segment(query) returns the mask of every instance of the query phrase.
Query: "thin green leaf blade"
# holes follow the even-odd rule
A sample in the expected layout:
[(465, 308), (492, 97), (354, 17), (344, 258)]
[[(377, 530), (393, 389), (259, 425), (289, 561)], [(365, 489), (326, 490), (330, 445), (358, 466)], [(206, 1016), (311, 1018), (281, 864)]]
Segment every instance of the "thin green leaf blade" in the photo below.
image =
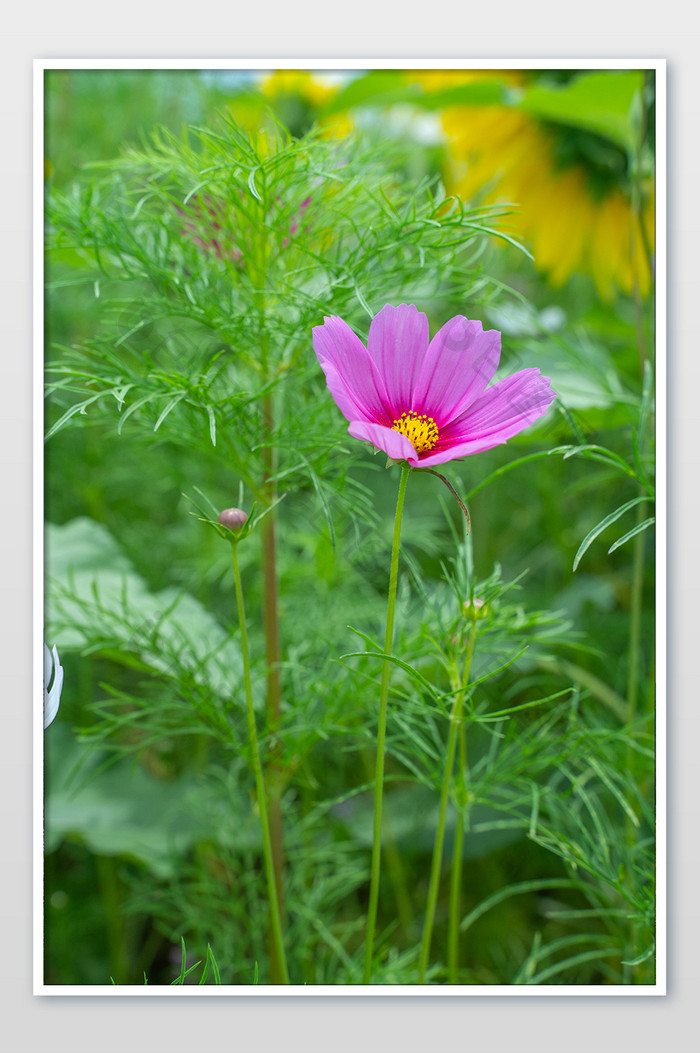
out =
[(648, 518), (641, 523), (637, 525), (616, 541), (608, 550), (608, 554), (613, 552), (639, 533), (646, 529), (655, 523), (655, 517), (653, 516)]
[(606, 516), (590, 530), (581, 543), (574, 558), (573, 567), (575, 573), (582, 557), (596, 538), (609, 526), (622, 516), (626, 512), (637, 505), (650, 499), (646, 495), (635, 498), (625, 503)]

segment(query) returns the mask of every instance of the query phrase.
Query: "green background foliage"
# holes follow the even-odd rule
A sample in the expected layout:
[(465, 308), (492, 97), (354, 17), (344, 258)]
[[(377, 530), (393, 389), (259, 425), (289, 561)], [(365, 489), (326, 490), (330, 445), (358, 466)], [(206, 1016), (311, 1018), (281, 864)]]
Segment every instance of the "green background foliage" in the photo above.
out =
[[(365, 339), (371, 317), (386, 303), (414, 302), (429, 315), (431, 332), (457, 312), (503, 331), (502, 376), (529, 365), (550, 376), (559, 398), (547, 416), (505, 446), (446, 466), (445, 474), (470, 506), (472, 534), (439, 480), (423, 474), (410, 478), (404, 517), (387, 742), (384, 869), (380, 894), (375, 984), (414, 983), (451, 704), (461, 676), (473, 598), (481, 602), (465, 715), (466, 747), (452, 798), (428, 983), (445, 983), (450, 862), (458, 823), (463, 829), (459, 982), (467, 984), (650, 984), (654, 978), (654, 803), (653, 326), (653, 303), (622, 295), (604, 304), (585, 273), (551, 290), (522, 246), (487, 232), (507, 229), (506, 213), (449, 197), (440, 180), (448, 144), (418, 142), (407, 123), (391, 123), (397, 105), (435, 112), (449, 101), (480, 101), (476, 87), (428, 103), (406, 77), (367, 75), (321, 104), (292, 94), (265, 101), (252, 82), (190, 72), (72, 70), (46, 73), (47, 185), (46, 640), (58, 645), (66, 675), (59, 715), (46, 733), (46, 982), (50, 984), (169, 983), (270, 983), (268, 916), (229, 547), (205, 522), (215, 508), (264, 506), (275, 488), (282, 699), (280, 725), (267, 724), (260, 525), (239, 547), (251, 647), (253, 694), (264, 751), (274, 755), (284, 824), (286, 941), (292, 983), (360, 983), (372, 829), (373, 755), (397, 469), (348, 436), (312, 350), (311, 329), (338, 313)], [(521, 95), (480, 86), (493, 99), (594, 131), (633, 151), (637, 74), (593, 73), (562, 96), (536, 77)], [(359, 130), (337, 139), (313, 123), (351, 109)]]

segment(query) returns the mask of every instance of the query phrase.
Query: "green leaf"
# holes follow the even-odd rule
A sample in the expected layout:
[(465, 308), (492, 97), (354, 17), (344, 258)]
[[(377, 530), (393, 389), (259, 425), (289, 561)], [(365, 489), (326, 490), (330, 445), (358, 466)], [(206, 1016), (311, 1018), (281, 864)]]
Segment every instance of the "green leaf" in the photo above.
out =
[(630, 509), (643, 502), (651, 499), (646, 496), (640, 496), (627, 502), (605, 517), (590, 531), (583, 540), (575, 556), (573, 564), (573, 571), (575, 572), (582, 557), (595, 539), (610, 525), (618, 519), (626, 512)]
[(494, 712), (488, 712), (475, 718), (478, 722), (482, 723), (500, 719), (513, 713), (545, 704), (560, 698), (571, 693), (571, 689), (567, 688), (543, 698), (520, 704), (516, 706)]
[(119, 419), (117, 426), (117, 434), (121, 435), (123, 426), (131, 415), (144, 405), (158, 397), (162, 397), (162, 393), (156, 393), (150, 392), (138, 399), (126, 409)]
[(655, 517), (651, 516), (633, 528), (615, 542), (608, 550), (608, 555), (620, 547), (637, 534), (646, 529), (655, 523)]
[(595, 962), (604, 957), (619, 957), (619, 948), (609, 948), (599, 947), (595, 949), (571, 956), (539, 972), (527, 981), (527, 985), (538, 985), (549, 978), (586, 962)]
[(643, 436), (645, 430), (647, 418), (652, 407), (653, 403), (653, 372), (652, 367), (649, 361), (645, 359), (642, 391), (637, 428), (639, 435)]
[(368, 303), (357, 284), (354, 284), (354, 291), (359, 303), (368, 315), (371, 320), (374, 316), (374, 313)]
[(216, 447), (216, 422), (214, 412), (212, 406), (207, 406), (206, 408), (209, 421), (209, 429), (212, 446)]
[(180, 671), (188, 669), (199, 682), (203, 681), (222, 698), (229, 698), (236, 685), (242, 683), (242, 664), (238, 644), (205, 607), (191, 595), (173, 587), (152, 593), (105, 527), (84, 516), (60, 525), (46, 524), (47, 619), (55, 628), (59, 647), (82, 650), (97, 641), (97, 649), (116, 648), (121, 663), (137, 656), (153, 672), (169, 673), (176, 654)]
[(551, 889), (574, 889), (579, 886), (575, 881), (568, 879), (551, 878), (553, 879), (538, 879), (520, 882), (498, 890), (481, 903), (462, 919), (459, 928), (462, 933), (471, 927), (476, 920), (497, 904), (506, 900), (512, 896)]
[(427, 90), (425, 85), (410, 81), (402, 71), (379, 70), (370, 72), (353, 80), (322, 108), (320, 115), (324, 116), (361, 106), (369, 106), (383, 108), (398, 104), (411, 104), (429, 110), (439, 110), (449, 106), (476, 106), (503, 105), (512, 97), (513, 88), (494, 78), (486, 78), (434, 91)]
[(362, 631), (350, 625), (346, 626), (367, 644), (370, 651), (380, 651), (380, 644), (370, 636)]
[(186, 949), (184, 937), (181, 937), (181, 967), (180, 976), (172, 983), (178, 984), (178, 983), (183, 985), (186, 971)]
[(176, 394), (166, 406), (160, 414), (154, 426), (153, 431), (157, 431), (170, 412), (177, 406), (182, 399), (186, 397), (187, 393), (188, 392), (182, 391)]
[(492, 106), (507, 105), (518, 98), (511, 86), (493, 78), (487, 78), (432, 92), (428, 92), (417, 101), (422, 107), (433, 110), (442, 109), (448, 106)]
[(211, 957), (211, 961), (214, 977), (214, 981), (216, 985), (221, 985), (222, 982), (219, 968), (213, 953), (213, 952), (208, 944), (208, 953)]
[(248, 179), (248, 186), (250, 190), (253, 195), (257, 200), (262, 202), (262, 198), (256, 186), (255, 181), (255, 174), (258, 169), (253, 169), (250, 173)]
[(518, 104), (518, 108), (540, 119), (581, 128), (605, 137), (630, 152), (635, 148), (634, 101), (643, 86), (643, 73), (639, 71), (595, 71), (585, 73), (563, 85), (553, 85), (537, 82), (525, 90)]
[(299, 451), (299, 456), (303, 462), (310, 477), (317, 496), (321, 504), (324, 515), (328, 528), (332, 550), (335, 551), (336, 543), (336, 536), (330, 507), (327, 499), (324, 493), (316, 472), (306, 457)]
[(352, 657), (370, 657), (377, 658), (391, 662), (399, 667), (409, 674), (433, 699), (437, 700), (440, 696), (433, 685), (410, 665), (392, 655), (373, 651), (364, 651), (362, 652), (352, 652), (340, 656), (340, 661)]
[(88, 407), (104, 396), (107, 392), (99, 392), (99, 393), (71, 406), (54, 424), (46, 434), (46, 441), (61, 429), (73, 417), (77, 414), (81, 414), (85, 415)]
[(655, 951), (655, 942), (653, 942), (638, 956), (631, 960), (623, 960), (621, 964), (629, 966), (635, 966), (641, 964), (652, 956)]
[[(383, 826), (406, 858), (420, 854), (429, 854), (433, 849), (439, 806), (433, 785), (407, 787), (396, 786), (385, 797), (383, 808)], [(462, 855), (464, 859), (478, 859), (524, 838), (527, 828), (522, 820), (503, 820), (501, 811), (487, 804), (476, 803), (470, 806), (468, 832), (462, 843)], [(370, 847), (373, 839), (373, 808), (371, 800), (358, 801), (355, 811), (342, 817), (341, 823), (362, 846)], [(458, 819), (456, 811), (451, 808), (446, 824), (446, 838), (448, 842), (453, 836)]]
[(46, 742), (48, 772), (45, 825), (47, 852), (55, 851), (65, 840), (84, 844), (89, 851), (98, 855), (123, 857), (144, 865), (157, 879), (168, 879), (177, 874), (183, 857), (205, 834), (197, 808), (208, 807), (210, 816), (215, 810), (211, 796), (198, 788), (193, 779), (180, 779), (167, 782), (153, 778), (144, 770), (122, 761), (101, 772), (97, 770), (105, 755), (81, 743), (76, 743), (67, 728), (56, 726), (50, 741)]
[(391, 71), (381, 70), (370, 72), (354, 79), (333, 97), (321, 111), (322, 116), (347, 110), (362, 104), (385, 105), (395, 102), (408, 101), (421, 93), (420, 86), (410, 83), (401, 71)]

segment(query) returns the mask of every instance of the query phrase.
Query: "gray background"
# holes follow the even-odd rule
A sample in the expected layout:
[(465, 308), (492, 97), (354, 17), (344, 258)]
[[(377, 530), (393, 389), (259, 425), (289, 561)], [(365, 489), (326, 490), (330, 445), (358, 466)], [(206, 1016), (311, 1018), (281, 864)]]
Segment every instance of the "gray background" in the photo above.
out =
[[(619, 8), (605, 0), (567, 6), (551, 0), (471, 6), (455, 0), (433, 0), (428, 6), (380, 6), (373, 0), (334, 5), (319, 0), (269, 1), (252, 7), (212, 0), (151, 5), (141, 0), (122, 0), (118, 7), (86, 0), (36, 1), (30, 6), (12, 5), (3, 17), (0, 105), (3, 149), (0, 260), (2, 371), (0, 424), (2, 565), (0, 792), (0, 1002), (2, 1030), (13, 1053), (184, 1051), (220, 1048), (251, 1051), (399, 1053), (449, 1048), (520, 1053), (696, 1050), (697, 1034), (691, 1016), (700, 998), (698, 805), (700, 718), (697, 626), (700, 622), (697, 547), (700, 514), (698, 434), (700, 430), (700, 343), (698, 265), (700, 176), (699, 131), (700, 44), (690, 6), (681, 0)], [(668, 59), (668, 484), (669, 488), (668, 747), (668, 997), (301, 997), (295, 998), (32, 996), (31, 760), (31, 129), (32, 59), (37, 58), (194, 58), (293, 57), (303, 58), (454, 58), (466, 66), (471, 58), (593, 58)]]

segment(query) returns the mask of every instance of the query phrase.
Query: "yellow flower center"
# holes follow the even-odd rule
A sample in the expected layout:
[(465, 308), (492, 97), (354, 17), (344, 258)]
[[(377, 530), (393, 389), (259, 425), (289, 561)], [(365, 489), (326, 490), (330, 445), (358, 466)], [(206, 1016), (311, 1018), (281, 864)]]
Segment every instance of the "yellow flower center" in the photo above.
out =
[(392, 429), (404, 435), (413, 445), (417, 453), (432, 449), (438, 440), (438, 428), (433, 418), (425, 415), (418, 415), (413, 411), (402, 414), (399, 418), (394, 420)]

